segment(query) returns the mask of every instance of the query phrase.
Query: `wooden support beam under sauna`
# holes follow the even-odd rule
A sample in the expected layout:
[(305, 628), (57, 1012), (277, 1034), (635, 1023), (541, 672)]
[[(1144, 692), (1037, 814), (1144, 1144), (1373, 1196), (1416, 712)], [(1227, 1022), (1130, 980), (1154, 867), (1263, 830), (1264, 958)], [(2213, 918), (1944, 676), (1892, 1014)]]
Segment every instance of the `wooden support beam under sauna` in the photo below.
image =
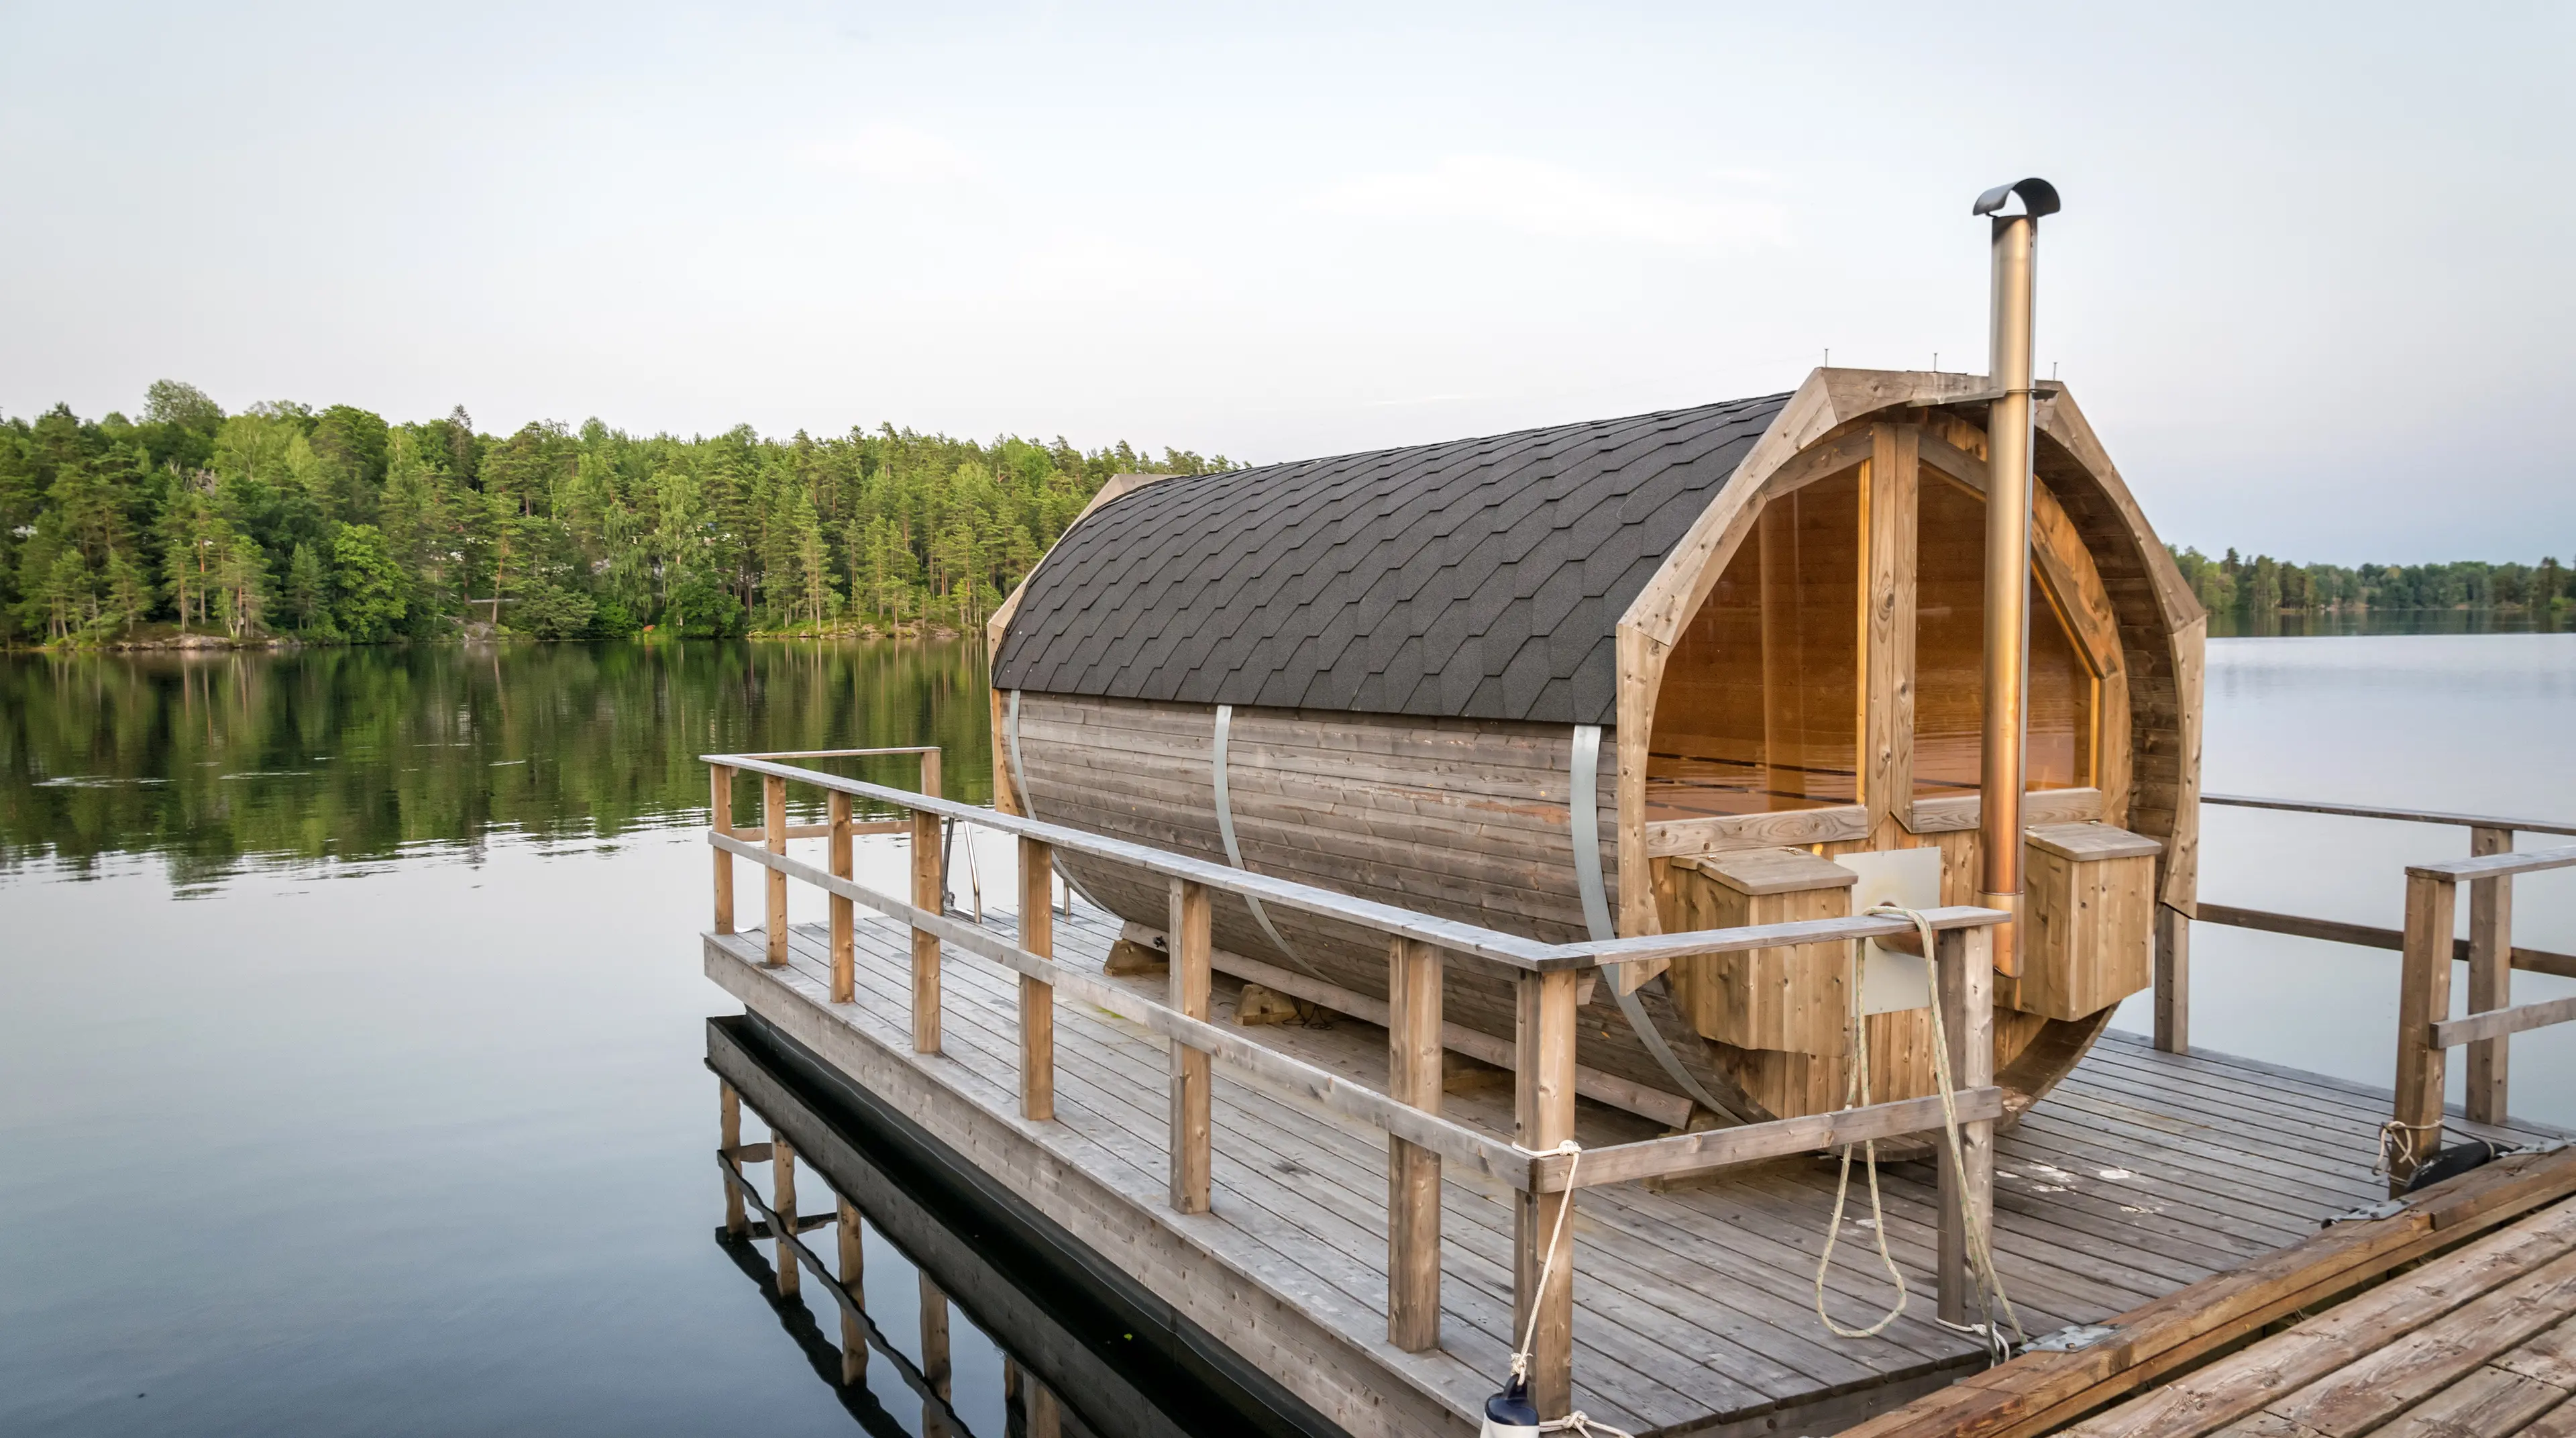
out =
[[(1198, 476), (1140, 477), (1107, 487), (990, 623), (1000, 807), (1016, 813), (1553, 943), (1835, 912), (1848, 895), (1838, 857), (1921, 849), (1938, 853), (1935, 903), (1973, 904), (1977, 887), (1987, 382), (1976, 375), (1819, 369), (1790, 393), (1475, 440)], [(2194, 908), (2203, 611), (2065, 388), (2046, 382), (2035, 394), (2027, 811), (2034, 966), (1998, 989), (1993, 1062), (2015, 1114), (2074, 1067), (2123, 997), (2150, 983), (2156, 910)], [(1578, 998), (1576, 1070), (1684, 1120), (1749, 1121), (1819, 1112), (1842, 1102), (1838, 945), (1624, 966)], [(1387, 1005), (1390, 967), (1381, 935), (1215, 893), (1209, 919), (1218, 969), (1239, 955), (1299, 986)], [(1516, 1022), (1512, 977), (1463, 957), (1442, 966), (1442, 1023), (1507, 1048)], [(1866, 1028), (1883, 1100), (1930, 1093), (1929, 1032), (1919, 1007), (1870, 1014)], [(1132, 924), (1162, 930), (1169, 898), (1161, 881), (1076, 854), (1055, 861), (1081, 893)]]

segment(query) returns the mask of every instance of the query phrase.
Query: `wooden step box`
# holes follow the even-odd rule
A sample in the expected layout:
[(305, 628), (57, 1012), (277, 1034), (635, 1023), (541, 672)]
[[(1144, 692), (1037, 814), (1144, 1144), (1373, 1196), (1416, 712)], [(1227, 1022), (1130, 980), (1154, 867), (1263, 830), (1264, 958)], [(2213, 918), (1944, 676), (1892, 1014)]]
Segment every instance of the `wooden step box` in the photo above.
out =
[[(1704, 1037), (1743, 1048), (1814, 1054), (1839, 1054), (1846, 1048), (1849, 944), (1826, 943), (1736, 953), (1688, 956), (1674, 961), (1669, 977), (1677, 1007)], [(1802, 849), (1762, 848), (1670, 860), (1668, 871), (1667, 926), (1672, 931), (1746, 926), (1848, 916), (1856, 873)]]
[(2152, 981), (2152, 926), (2158, 841), (2098, 821), (2035, 826), (2025, 831), (2025, 915), (2020, 978), (1997, 977), (1995, 995), (1997, 1005), (2062, 1020), (2083, 1019), (2149, 986)]

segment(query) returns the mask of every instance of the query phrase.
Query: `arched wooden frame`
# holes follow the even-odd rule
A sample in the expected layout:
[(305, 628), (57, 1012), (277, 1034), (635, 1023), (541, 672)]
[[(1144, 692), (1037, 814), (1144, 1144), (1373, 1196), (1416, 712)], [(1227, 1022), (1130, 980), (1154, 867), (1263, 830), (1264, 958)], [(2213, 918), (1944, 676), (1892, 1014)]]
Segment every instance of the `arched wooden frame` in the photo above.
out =
[[(1974, 799), (1915, 801), (1911, 792), (1915, 487), (1925, 464), (1982, 492), (1986, 478), (1982, 430), (1943, 407), (1990, 399), (1979, 376), (1819, 370), (1794, 395), (1716, 502), (1703, 512), (1618, 625), (1619, 927), (1624, 934), (1658, 931), (1650, 857), (1701, 847), (1695, 827), (1747, 844), (1830, 843), (1975, 826)], [(1666, 661), (1769, 500), (1865, 463), (1864, 523), (1868, 530), (1861, 805), (1653, 825), (1645, 823), (1646, 757)], [(2033, 550), (2039, 573), (2098, 678), (2097, 792), (2053, 791), (2086, 807), (2059, 814), (2050, 790), (2032, 796), (2032, 822), (2095, 816), (2134, 822), (2139, 720), (2151, 721), (2159, 779), (2145, 830), (2169, 844), (2163, 898), (2188, 912), (2198, 756), (2198, 678), (2204, 616), (2070, 399), (2051, 388), (2038, 407), (2040, 485), (2035, 486)], [(2108, 542), (2124, 560), (2126, 603), (2106, 583), (2095, 552)], [(2148, 707), (2132, 680), (2143, 663), (2154, 678)], [(1630, 965), (1622, 987), (1650, 978), (1649, 966)], [(2072, 485), (2082, 518), (2060, 497)]]

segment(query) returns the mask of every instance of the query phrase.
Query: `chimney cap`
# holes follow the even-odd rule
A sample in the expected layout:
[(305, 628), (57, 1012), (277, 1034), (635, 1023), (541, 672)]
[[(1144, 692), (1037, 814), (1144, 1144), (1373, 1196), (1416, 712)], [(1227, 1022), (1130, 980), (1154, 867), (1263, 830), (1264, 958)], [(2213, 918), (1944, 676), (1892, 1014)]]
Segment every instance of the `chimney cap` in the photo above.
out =
[(1972, 208), (1972, 215), (1992, 215), (2000, 211), (2008, 200), (2017, 193), (2022, 197), (2028, 217), (2035, 218), (2059, 212), (2061, 205), (2057, 189), (2049, 182), (2036, 176), (1989, 189), (1980, 195)]

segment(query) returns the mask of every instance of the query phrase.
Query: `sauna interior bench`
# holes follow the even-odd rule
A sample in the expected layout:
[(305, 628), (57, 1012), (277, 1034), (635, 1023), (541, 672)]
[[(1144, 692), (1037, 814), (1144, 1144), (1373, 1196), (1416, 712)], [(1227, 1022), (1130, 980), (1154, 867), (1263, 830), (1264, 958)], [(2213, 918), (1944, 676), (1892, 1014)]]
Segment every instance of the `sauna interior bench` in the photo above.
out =
[[(1136, 1025), (1071, 1001), (1056, 1005), (1056, 1122), (1031, 1124), (1017, 1114), (1017, 976), (953, 951), (942, 962), (944, 1052), (911, 1051), (909, 928), (862, 913), (856, 925), (856, 1003), (829, 1003), (828, 935), (820, 925), (793, 927), (786, 967), (765, 968), (761, 932), (704, 935), (706, 974), (757, 1014), (890, 1104), (1353, 1434), (1468, 1433), (1508, 1364), (1513, 1210), (1500, 1183), (1451, 1171), (1444, 1185), (1441, 1344), (1409, 1354), (1386, 1342), (1386, 1139), (1363, 1123), (1216, 1072), (1213, 1212), (1183, 1217), (1168, 1207), (1165, 1043)], [(1803, 1158), (1668, 1192), (1626, 1184), (1582, 1190), (1575, 1210), (1575, 1406), (1638, 1434), (1830, 1433), (1978, 1370), (1976, 1342), (1933, 1324), (1934, 1203), (1929, 1163), (1890, 1164), (1883, 1175), (1889, 1244), (1914, 1299), (1878, 1339), (1836, 1340), (1816, 1320), (1812, 1287), (1835, 1192), (1832, 1163)], [(2370, 1167), (2387, 1092), (2207, 1052), (2171, 1055), (2115, 1030), (1997, 1145), (1996, 1251), (2007, 1292), (2032, 1336), (2118, 1314), (2316, 1234), (2321, 1219), (2385, 1197)], [(1386, 1031), (1345, 1017), (1327, 1027), (1259, 1026), (1241, 1032), (1371, 1087), (1386, 1082)], [(1832, 1315), (1847, 1328), (1872, 1322), (1889, 1299), (1858, 1174), (1827, 1287)], [(1080, 905), (1054, 927), (1057, 961), (1098, 972), (1119, 922)], [(1447, 1116), (1509, 1139), (1513, 1091), (1505, 1082), (1451, 1089)], [(1651, 1122), (1583, 1100), (1576, 1135), (1587, 1147), (1654, 1136)], [(2532, 1124), (2489, 1128), (2453, 1121), (2457, 1131), (2525, 1143), (2559, 1136)], [(1229, 1023), (1240, 984), (1218, 974), (1214, 1019)], [(1116, 979), (1159, 998), (1160, 975)], [(1014, 934), (1012, 915), (987, 909), (985, 927)]]

